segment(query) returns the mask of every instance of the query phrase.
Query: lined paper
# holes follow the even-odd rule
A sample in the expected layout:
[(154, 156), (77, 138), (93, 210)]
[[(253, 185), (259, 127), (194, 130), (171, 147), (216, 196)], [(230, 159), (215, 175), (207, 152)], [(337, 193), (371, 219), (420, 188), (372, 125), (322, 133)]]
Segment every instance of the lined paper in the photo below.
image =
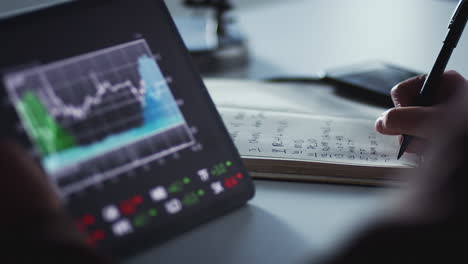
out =
[(387, 136), (377, 133), (374, 129), (374, 120), (346, 118), (296, 113), (291, 113), (219, 107), (221, 115), (230, 135), (242, 156), (267, 157), (336, 163), (376, 166), (397, 167), (417, 167), (419, 160), (417, 156), (405, 154), (400, 160), (396, 160), (399, 147), (397, 136)]

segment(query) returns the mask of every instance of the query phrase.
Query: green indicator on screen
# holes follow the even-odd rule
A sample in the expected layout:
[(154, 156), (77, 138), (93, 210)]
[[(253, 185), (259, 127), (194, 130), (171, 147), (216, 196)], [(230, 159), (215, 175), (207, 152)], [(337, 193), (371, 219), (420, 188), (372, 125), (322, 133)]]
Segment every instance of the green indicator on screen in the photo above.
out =
[(205, 191), (201, 189), (199, 190), (197, 191), (199, 192), (197, 192), (199, 196), (203, 196), (205, 193)]
[(228, 167), (232, 165), (232, 162), (231, 161), (227, 161), (226, 163), (226, 167), (227, 165)]
[(173, 183), (168, 187), (168, 191), (171, 193), (177, 193), (182, 191), (183, 189), (183, 184), (185, 184), (181, 181), (178, 181)]
[(226, 165), (224, 163), (220, 163), (215, 165), (214, 165), (212, 169), (211, 170), (211, 174), (214, 176), (219, 176), (225, 174), (227, 171)]
[(146, 225), (148, 223), (148, 219), (146, 215), (138, 215), (134, 217), (133, 222), (134, 226), (139, 227)]
[(148, 215), (153, 217), (157, 216), (157, 210), (155, 209), (151, 209), (148, 211)]
[(186, 177), (183, 179), (183, 181), (185, 184), (189, 184), (191, 182), (190, 178)]
[(44, 155), (48, 155), (76, 146), (76, 140), (73, 135), (60, 125), (47, 111), (45, 107), (33, 91), (26, 91), (19, 102), (18, 107), (19, 112), (25, 124), (25, 126), (36, 143), (40, 151)]
[(185, 206), (190, 206), (198, 203), (199, 201), (199, 199), (196, 193), (195, 192), (191, 192), (193, 193), (186, 194), (183, 199), (182, 202)]

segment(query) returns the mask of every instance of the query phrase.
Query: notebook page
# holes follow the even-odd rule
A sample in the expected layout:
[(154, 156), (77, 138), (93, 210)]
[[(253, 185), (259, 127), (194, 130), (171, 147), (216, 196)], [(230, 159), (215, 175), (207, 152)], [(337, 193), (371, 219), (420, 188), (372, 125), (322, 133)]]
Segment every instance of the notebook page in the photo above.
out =
[(318, 83), (310, 84), (284, 83), (272, 83), (250, 80), (219, 79), (205, 78), (204, 81), (217, 107), (243, 109), (248, 108), (267, 111), (272, 111), (298, 113), (308, 113), (316, 115), (327, 115), (357, 118), (374, 119), (387, 109), (380, 107), (374, 106), (357, 102), (345, 97), (336, 96), (336, 90), (333, 86)]
[(294, 159), (362, 165), (397, 167), (418, 165), (418, 156), (405, 154), (400, 160), (396, 159), (399, 148), (397, 136), (384, 136), (374, 131), (374, 120), (355, 119), (335, 117), (319, 116), (307, 114), (277, 112), (271, 111), (249, 110), (230, 108), (218, 108), (226, 126), (234, 142), (242, 156), (272, 157), (277, 158)]

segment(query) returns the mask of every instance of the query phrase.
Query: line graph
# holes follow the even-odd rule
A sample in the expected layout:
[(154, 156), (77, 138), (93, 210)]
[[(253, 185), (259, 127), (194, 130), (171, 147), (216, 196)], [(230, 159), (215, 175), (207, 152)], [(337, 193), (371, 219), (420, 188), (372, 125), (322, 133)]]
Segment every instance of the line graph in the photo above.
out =
[(13, 103), (28, 134), (41, 154), (43, 166), (56, 181), (66, 195), (76, 192), (98, 182), (112, 178), (122, 173), (193, 145), (195, 141), (169, 87), (173, 79), (168, 76), (164, 76), (145, 40), (139, 40), (80, 55), (60, 61), (8, 74), (5, 79), (9, 96)]
[[(101, 82), (97, 77), (95, 73), (90, 73), (89, 78), (94, 84), (96, 91), (95, 95), (85, 97), (83, 102), (80, 106), (66, 105), (49, 87), (47, 90), (48, 95), (54, 103), (54, 107), (51, 110), (51, 114), (56, 117), (61, 116), (65, 117), (70, 116), (76, 119), (84, 119), (90, 111), (92, 106), (101, 104), (103, 97), (110, 92), (117, 92), (123, 89), (128, 89), (135, 98), (138, 101), (142, 102), (146, 91), (146, 84), (142, 80), (138, 86), (136, 86), (129, 80), (120, 83), (112, 84), (108, 81)], [(159, 99), (161, 93), (161, 89), (157, 89), (161, 86), (165, 85), (170, 82), (170, 78), (165, 78), (167, 79), (151, 84), (156, 89), (156, 93), (151, 95), (158, 99)]]

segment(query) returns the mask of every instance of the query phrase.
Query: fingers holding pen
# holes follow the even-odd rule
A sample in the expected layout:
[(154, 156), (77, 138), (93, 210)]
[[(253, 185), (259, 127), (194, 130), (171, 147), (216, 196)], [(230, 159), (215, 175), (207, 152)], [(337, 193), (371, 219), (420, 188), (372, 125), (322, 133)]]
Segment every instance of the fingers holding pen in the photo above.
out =
[(380, 133), (387, 135), (402, 135), (402, 134), (415, 136), (429, 139), (433, 132), (430, 130), (423, 129), (421, 128), (424, 123), (441, 111), (438, 107), (397, 107), (388, 110), (381, 115), (375, 122), (375, 129)]
[(375, 127), (378, 132), (388, 135), (403, 135), (401, 134), (411, 135), (428, 139), (433, 132), (431, 129), (423, 129), (422, 125), (430, 120), (435, 121), (449, 104), (448, 102), (453, 100), (456, 96), (457, 92), (467, 87), (467, 82), (463, 76), (454, 71), (446, 71), (443, 76), (439, 88), (435, 92), (435, 102), (434, 106), (428, 107), (423, 107), (413, 106), (426, 79), (426, 75), (417, 76), (402, 82), (395, 86), (391, 91), (391, 95), (395, 108), (389, 109), (380, 116), (375, 123)]
[(404, 107), (409, 106), (413, 104), (418, 96), (426, 78), (426, 75), (420, 75), (415, 77), (414, 77), (404, 81), (394, 86), (391, 90), (391, 97), (395, 107)]
[[(402, 82), (393, 87), (391, 91), (391, 97), (395, 107), (404, 107), (414, 105), (422, 87), (426, 79), (427, 75), (420, 75)], [(467, 80), (461, 75), (455, 71), (446, 71), (442, 77), (442, 79), (438, 89), (434, 92), (435, 98), (435, 104), (442, 103), (450, 100), (459, 89), (463, 89), (467, 84)]]

